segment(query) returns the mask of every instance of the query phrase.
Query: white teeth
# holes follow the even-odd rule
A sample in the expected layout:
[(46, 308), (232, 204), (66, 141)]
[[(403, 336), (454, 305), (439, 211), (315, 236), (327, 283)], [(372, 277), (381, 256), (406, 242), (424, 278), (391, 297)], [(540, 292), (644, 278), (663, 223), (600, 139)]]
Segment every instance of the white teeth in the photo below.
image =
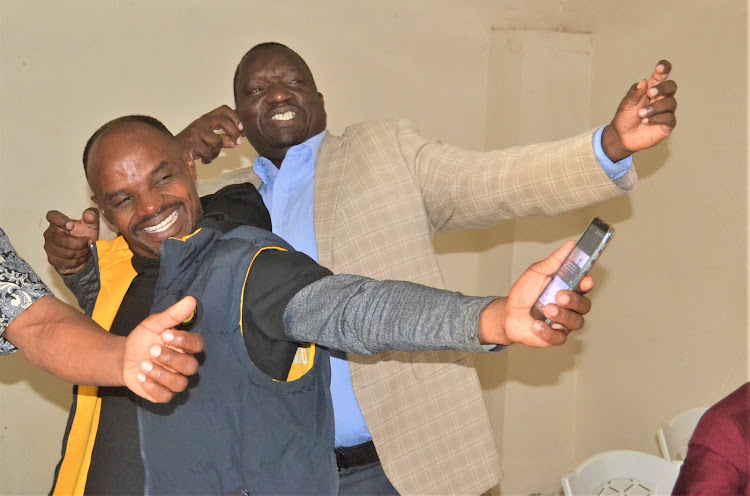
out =
[(292, 111), (287, 111), (287, 112), (280, 114), (276, 114), (271, 117), (272, 120), (281, 121), (286, 121), (290, 120), (295, 117), (295, 113)]
[(173, 225), (176, 221), (178, 217), (178, 213), (176, 209), (175, 211), (162, 222), (155, 226), (143, 228), (143, 231), (149, 234), (159, 233), (164, 231)]

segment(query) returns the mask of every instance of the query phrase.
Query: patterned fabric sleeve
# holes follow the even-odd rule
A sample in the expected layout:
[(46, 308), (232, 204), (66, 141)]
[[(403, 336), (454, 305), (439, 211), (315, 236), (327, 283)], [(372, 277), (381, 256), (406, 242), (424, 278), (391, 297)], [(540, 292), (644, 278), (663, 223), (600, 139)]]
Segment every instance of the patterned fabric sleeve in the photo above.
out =
[(16, 253), (4, 231), (0, 228), (0, 356), (14, 352), (16, 348), (1, 336), (15, 318), (37, 300), (46, 295), (53, 295), (51, 291), (25, 261)]

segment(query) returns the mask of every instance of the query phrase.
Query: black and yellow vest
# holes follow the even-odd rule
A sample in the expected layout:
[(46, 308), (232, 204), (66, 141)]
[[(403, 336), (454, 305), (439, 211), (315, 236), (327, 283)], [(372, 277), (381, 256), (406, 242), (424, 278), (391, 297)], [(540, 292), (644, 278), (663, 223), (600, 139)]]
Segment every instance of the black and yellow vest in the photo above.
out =
[[(314, 345), (307, 349), (307, 364), (294, 363), (287, 382), (275, 381), (261, 372), (249, 360), (242, 335), (242, 295), (249, 271), (258, 253), (267, 249), (287, 249), (288, 245), (268, 231), (244, 226), (225, 234), (204, 228), (181, 240), (171, 239), (163, 242), (160, 270), (152, 313), (162, 311), (186, 295), (192, 295), (201, 301), (203, 309), (195, 330), (204, 336), (205, 346), (199, 371), (190, 381), (190, 387), (167, 404), (153, 404), (144, 400), (138, 402), (138, 423), (146, 484), (144, 494), (337, 494), (338, 478), (334, 455), (333, 413), (330, 397), (330, 373), (328, 352)], [(100, 402), (96, 387), (77, 386), (63, 445), (63, 456), (56, 473), (52, 494), (83, 494), (99, 421)], [(92, 317), (107, 330), (111, 325), (120, 303), (136, 274), (131, 264), (132, 254), (122, 237), (110, 242), (97, 242), (97, 251), (101, 285)]]

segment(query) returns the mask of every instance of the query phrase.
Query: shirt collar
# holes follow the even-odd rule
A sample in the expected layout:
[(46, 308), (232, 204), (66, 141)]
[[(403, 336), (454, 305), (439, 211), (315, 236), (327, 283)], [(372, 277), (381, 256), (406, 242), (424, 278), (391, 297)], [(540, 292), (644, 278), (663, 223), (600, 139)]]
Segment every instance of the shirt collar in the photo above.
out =
[[(320, 133), (299, 144), (292, 147), (288, 150), (282, 165), (287, 161), (287, 158), (304, 157), (307, 153), (311, 154), (313, 165), (317, 162), (317, 158), (324, 138), (327, 132), (325, 129)], [(272, 184), (278, 172), (278, 168), (267, 158), (259, 156), (254, 163), (254, 171), (265, 184)]]

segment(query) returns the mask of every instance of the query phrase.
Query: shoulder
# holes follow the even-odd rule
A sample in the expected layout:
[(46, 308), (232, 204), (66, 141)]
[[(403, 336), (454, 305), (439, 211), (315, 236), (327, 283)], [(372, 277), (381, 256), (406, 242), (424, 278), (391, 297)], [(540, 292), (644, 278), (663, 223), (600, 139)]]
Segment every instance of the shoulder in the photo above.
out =
[(343, 137), (348, 138), (393, 136), (397, 136), (403, 133), (419, 133), (418, 128), (414, 123), (406, 119), (400, 118), (392, 118), (384, 120), (375, 120), (367, 121), (351, 125), (344, 130)]
[(697, 444), (709, 447), (720, 452), (726, 451), (735, 456), (747, 456), (750, 452), (750, 383), (746, 383), (735, 391), (714, 405), (705, 413), (699, 422), (690, 440), (690, 444)]

